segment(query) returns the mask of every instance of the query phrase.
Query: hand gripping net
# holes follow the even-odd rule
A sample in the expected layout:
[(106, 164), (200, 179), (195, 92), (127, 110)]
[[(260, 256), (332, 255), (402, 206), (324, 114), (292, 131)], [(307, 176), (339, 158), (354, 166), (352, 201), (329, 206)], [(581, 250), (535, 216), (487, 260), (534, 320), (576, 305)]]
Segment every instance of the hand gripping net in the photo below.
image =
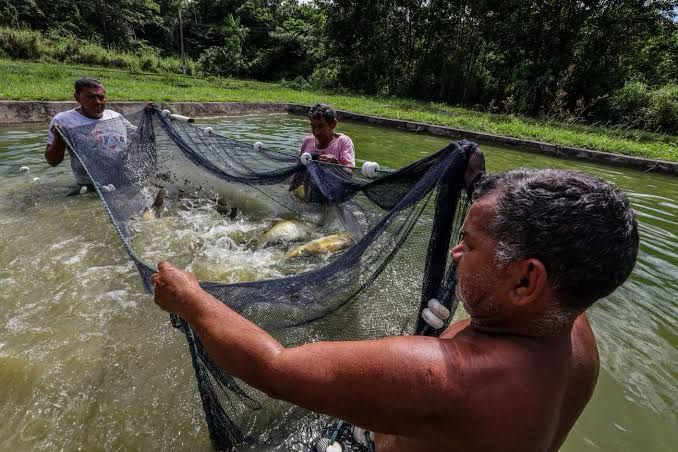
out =
[[(319, 259), (305, 259), (305, 266), (281, 264), (284, 276), (256, 281), (231, 283), (200, 281), (205, 290), (274, 336), (286, 347), (322, 340), (356, 340), (396, 335), (422, 333), (426, 328), (419, 315), (429, 299), (437, 298), (449, 308), (454, 308), (454, 265), (448, 262), (448, 249), (464, 216), (467, 201), (461, 185), (467, 160), (461, 146), (473, 143), (453, 143), (436, 153), (394, 172), (380, 172), (375, 179), (365, 178), (358, 169), (311, 161), (303, 166), (297, 153), (258, 148), (169, 117), (151, 105), (135, 114), (72, 129), (58, 129), (73, 158), (79, 159), (88, 173), (125, 248), (136, 265), (147, 290), (152, 291), (150, 276), (155, 270), (153, 262), (135, 242), (135, 223), (157, 200), (160, 189), (166, 193), (165, 205), (182, 206), (224, 200), (239, 213), (241, 220), (224, 217), (222, 221), (255, 221), (276, 216), (299, 219), (309, 223), (322, 223), (336, 210), (335, 228), (350, 232), (355, 243), (347, 249)], [(196, 334), (184, 320), (174, 317), (172, 321), (186, 336), (213, 446), (218, 450), (251, 449), (309, 450), (332, 421), (326, 417), (269, 397), (226, 373), (211, 361)], [(127, 135), (125, 142), (111, 143), (109, 136)], [(292, 195), (290, 187), (303, 186), (302, 197)], [(174, 262), (174, 255), (162, 256)]]

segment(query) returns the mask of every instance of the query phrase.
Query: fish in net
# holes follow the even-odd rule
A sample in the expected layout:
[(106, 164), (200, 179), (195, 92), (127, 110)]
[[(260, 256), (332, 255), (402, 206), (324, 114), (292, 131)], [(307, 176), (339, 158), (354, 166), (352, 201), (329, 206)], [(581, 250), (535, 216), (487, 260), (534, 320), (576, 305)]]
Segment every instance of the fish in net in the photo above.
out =
[[(182, 242), (176, 230), (184, 220), (195, 229), (196, 217), (211, 219), (210, 233), (229, 225), (252, 226), (237, 239), (230, 237), (216, 244), (234, 253), (278, 256), (273, 271), (235, 276), (228, 271), (198, 274), (202, 288), (289, 347), (316, 341), (357, 340), (395, 335), (438, 334), (420, 316), (433, 298), (454, 312), (455, 267), (447, 253), (452, 239), (456, 237), (468, 204), (462, 182), (467, 160), (463, 147), (476, 145), (469, 142), (456, 142), (399, 170), (364, 173), (357, 169), (301, 158), (297, 152), (269, 149), (220, 136), (210, 129), (174, 119), (151, 104), (140, 112), (75, 128), (58, 128), (72, 156), (84, 166), (129, 256), (135, 264), (147, 290), (152, 291), (150, 277), (158, 257), (146, 246), (140, 231), (150, 230), (150, 237), (165, 234), (162, 243), (178, 239), (176, 248), (163, 250), (161, 257), (192, 269), (205, 243)], [(211, 361), (194, 330), (182, 319), (172, 315), (171, 323), (185, 335), (213, 447), (218, 450), (251, 449), (311, 450), (337, 421), (271, 397), (227, 374)], [(297, 224), (304, 233), (289, 241), (283, 231), (271, 240), (272, 232), (279, 223), (292, 231)], [(165, 222), (158, 226), (153, 221), (162, 209)], [(335, 243), (340, 236), (344, 244), (331, 247), (322, 240)], [(108, 137), (124, 134), (125, 139), (112, 142)], [(348, 450), (359, 450), (362, 446), (348, 446)]]

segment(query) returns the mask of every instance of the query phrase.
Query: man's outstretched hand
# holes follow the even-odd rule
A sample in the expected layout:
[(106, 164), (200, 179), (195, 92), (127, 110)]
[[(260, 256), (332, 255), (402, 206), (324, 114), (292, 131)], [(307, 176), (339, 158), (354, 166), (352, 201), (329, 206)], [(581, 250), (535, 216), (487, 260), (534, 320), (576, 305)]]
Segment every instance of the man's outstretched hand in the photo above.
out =
[(185, 314), (199, 298), (199, 294), (203, 292), (195, 275), (177, 268), (165, 261), (161, 261), (158, 265), (159, 271), (150, 277), (154, 287), (154, 300), (162, 309), (185, 318)]
[(467, 165), (464, 177), (464, 185), (469, 195), (472, 193), (474, 184), (485, 172), (485, 161), (484, 156), (478, 145), (472, 142), (464, 140), (460, 143), (466, 155), (467, 159)]

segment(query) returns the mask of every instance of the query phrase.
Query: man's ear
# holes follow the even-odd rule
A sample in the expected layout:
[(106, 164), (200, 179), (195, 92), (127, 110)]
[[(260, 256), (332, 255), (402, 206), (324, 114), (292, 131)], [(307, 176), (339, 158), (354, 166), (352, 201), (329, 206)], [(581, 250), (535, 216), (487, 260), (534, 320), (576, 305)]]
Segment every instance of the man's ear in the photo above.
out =
[(513, 280), (509, 296), (513, 304), (519, 306), (525, 306), (539, 299), (545, 288), (548, 283), (548, 276), (545, 267), (539, 259), (530, 258), (515, 264), (510, 276)]

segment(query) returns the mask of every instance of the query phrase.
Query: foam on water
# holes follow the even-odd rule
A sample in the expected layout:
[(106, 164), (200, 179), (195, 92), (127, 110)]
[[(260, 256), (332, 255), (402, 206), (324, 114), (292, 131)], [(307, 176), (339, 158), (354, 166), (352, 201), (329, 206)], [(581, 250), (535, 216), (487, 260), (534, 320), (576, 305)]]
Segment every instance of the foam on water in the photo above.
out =
[(300, 259), (286, 259), (285, 254), (293, 246), (336, 232), (339, 224), (335, 222), (324, 228), (308, 225), (314, 231), (313, 236), (301, 242), (291, 242), (275, 243), (270, 246), (262, 246), (258, 239), (273, 225), (274, 216), (249, 218), (246, 212), (240, 212), (236, 220), (215, 211), (216, 202), (206, 198), (190, 199), (183, 198), (175, 201), (169, 201), (160, 218), (152, 221), (132, 221), (126, 226), (130, 232), (135, 253), (147, 262), (154, 263), (161, 259), (168, 260), (196, 273), (199, 280), (226, 283), (246, 282), (280, 277), (311, 270), (324, 261), (323, 257)]

